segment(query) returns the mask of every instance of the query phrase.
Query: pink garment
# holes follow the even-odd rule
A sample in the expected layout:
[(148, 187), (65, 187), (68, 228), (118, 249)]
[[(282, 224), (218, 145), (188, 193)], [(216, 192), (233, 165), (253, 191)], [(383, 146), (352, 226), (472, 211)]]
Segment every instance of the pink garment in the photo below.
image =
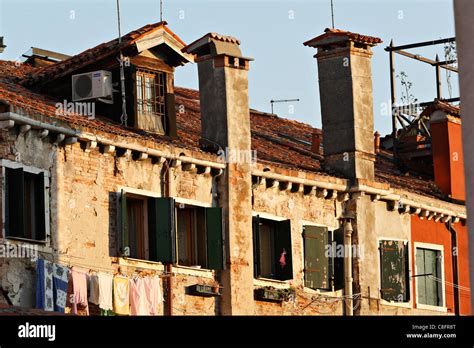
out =
[(281, 268), (284, 268), (286, 265), (286, 251), (284, 248), (283, 250), (280, 257), (279, 261)]
[(135, 278), (130, 280), (130, 305), (131, 315), (150, 315), (150, 308), (145, 290), (145, 279), (141, 278)]
[(161, 292), (160, 281), (160, 277), (149, 277), (144, 279), (144, 285), (147, 301), (149, 308), (149, 315), (158, 315), (158, 304), (162, 302), (163, 300)]
[(80, 269), (74, 266), (71, 271), (71, 276), (73, 288), (73, 292), (71, 301), (72, 311), (73, 314), (77, 314), (77, 309), (78, 305), (82, 306), (85, 310), (88, 316), (89, 314), (88, 302), (87, 291), (87, 275), (85, 270)]

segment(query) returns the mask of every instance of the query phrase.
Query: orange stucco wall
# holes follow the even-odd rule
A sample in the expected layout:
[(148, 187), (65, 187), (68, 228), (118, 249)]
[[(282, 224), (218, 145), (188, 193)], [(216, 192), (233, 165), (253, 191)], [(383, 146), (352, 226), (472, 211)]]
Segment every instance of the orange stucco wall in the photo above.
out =
[(435, 182), (442, 192), (456, 199), (465, 200), (465, 192), (464, 169), (461, 128), (461, 124), (455, 123), (448, 120), (445, 120), (431, 124), (432, 144)]
[[(412, 216), (411, 221), (411, 236), (412, 240), (411, 247), (412, 275), (415, 271), (415, 242), (426, 243), (441, 245), (444, 247), (444, 280), (452, 284), (453, 282), (453, 273), (451, 233), (444, 223), (436, 222), (433, 220), (422, 220), (417, 216)], [(467, 227), (459, 223), (453, 225), (457, 232), (458, 250), (458, 277), (460, 286), (470, 288), (469, 275), (469, 267)], [(470, 297), (469, 291), (459, 290), (460, 304), (460, 315), (466, 315), (471, 314)], [(445, 283), (445, 290), (446, 306), (449, 313), (455, 314), (454, 299), (454, 289), (452, 285)], [(414, 306), (416, 309), (416, 287), (415, 278), (412, 278), (413, 300)]]

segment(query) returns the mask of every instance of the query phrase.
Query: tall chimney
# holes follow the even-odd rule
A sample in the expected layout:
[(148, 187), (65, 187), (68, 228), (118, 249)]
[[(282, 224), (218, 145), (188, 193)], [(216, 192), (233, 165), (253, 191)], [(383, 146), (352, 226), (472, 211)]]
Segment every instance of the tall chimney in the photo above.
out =
[(379, 38), (362, 35), (336, 29), (326, 29), (324, 34), (304, 43), (304, 45), (317, 48), (316, 58), (318, 63), (319, 83), (321, 105), (324, 157), (325, 169), (334, 171), (351, 179), (374, 179), (374, 167), (375, 157), (374, 152), (373, 99), (372, 92), (371, 47), (382, 42)]
[(431, 143), (433, 160), (434, 174), (435, 183), (443, 193), (450, 196), (454, 199), (461, 200), (465, 200), (464, 160), (462, 142), (462, 128), (459, 108), (453, 106), (443, 102), (438, 102), (424, 110), (422, 115), (426, 115), (430, 116)]
[[(240, 43), (238, 39), (213, 33), (208, 33), (182, 50), (195, 55), (198, 66), (202, 133), (201, 146), (209, 150), (223, 150), (228, 154), (251, 154), (250, 116), (248, 98), (248, 71), (250, 58), (243, 57), (239, 47)], [(220, 273), (223, 289), (220, 308), (222, 315), (254, 315), (253, 280), (253, 248), (252, 225), (251, 180), (251, 161), (238, 161), (228, 162), (224, 174), (219, 180), (219, 204), (222, 208), (225, 224), (224, 229), (225, 233), (226, 269)], [(241, 158), (241, 156), (230, 156), (230, 158)], [(242, 156), (247, 159), (252, 156)]]

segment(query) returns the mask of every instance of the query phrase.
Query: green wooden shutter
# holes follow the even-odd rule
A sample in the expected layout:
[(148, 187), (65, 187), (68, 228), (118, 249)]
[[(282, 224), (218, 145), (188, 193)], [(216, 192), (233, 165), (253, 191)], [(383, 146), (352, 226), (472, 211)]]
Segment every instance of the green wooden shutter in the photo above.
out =
[(6, 168), (6, 236), (15, 237), (25, 237), (24, 205), (24, 172), (22, 168), (14, 169)]
[[(423, 277), (425, 280), (425, 292), (426, 300), (425, 304), (435, 306), (440, 306), (440, 301), (438, 291), (438, 284), (436, 280), (427, 275)], [(430, 274), (435, 277), (438, 277), (437, 265), (438, 261), (437, 257), (438, 253), (436, 250), (422, 249), (424, 253), (424, 266), (425, 274)]]
[(36, 228), (36, 235), (33, 236), (34, 239), (39, 240), (45, 240), (45, 177), (43, 172), (35, 176), (35, 204), (36, 212), (35, 210)]
[(330, 259), (327, 253), (328, 237), (328, 231), (327, 227), (311, 226), (304, 226), (304, 258), (305, 286), (309, 288), (331, 290), (329, 268), (329, 263)]
[(380, 242), (379, 246), (380, 250), (381, 268), (381, 296), (383, 299), (388, 301), (403, 302), (406, 297), (406, 286), (407, 288), (406, 279), (406, 253), (405, 249), (407, 247), (404, 241), (395, 241), (385, 240)]
[(333, 276), (334, 278), (334, 286), (335, 290), (344, 289), (344, 255), (337, 255), (337, 251), (341, 249), (344, 250), (344, 228), (339, 228), (333, 232), (333, 244), (335, 247), (336, 255), (332, 255), (334, 264)]
[[(291, 227), (291, 220), (286, 220), (284, 221), (279, 221), (275, 223), (276, 227), (275, 232), (275, 257), (276, 261), (275, 270), (276, 278), (279, 280), (287, 280), (293, 278), (292, 259)], [(285, 260), (285, 264), (283, 267), (280, 263), (280, 259), (284, 251), (287, 253), (284, 256)]]
[(175, 202), (173, 198), (149, 198), (148, 203), (149, 242), (150, 260), (165, 263), (176, 264), (176, 239), (175, 216)]
[(424, 249), (416, 248), (416, 272), (415, 277), (416, 275), (417, 291), (417, 299), (420, 304), (427, 304), (426, 291), (426, 284), (427, 276), (423, 276), (426, 274), (425, 268), (424, 253)]
[(177, 135), (176, 118), (175, 97), (174, 93), (166, 93), (165, 103), (166, 107), (166, 134), (171, 137), (175, 138)]
[(222, 209), (216, 207), (214, 208), (206, 208), (205, 213), (207, 241), (207, 265), (209, 269), (224, 270), (223, 244), (222, 227)]
[(260, 247), (259, 238), (260, 232), (259, 234), (260, 226), (260, 219), (258, 215), (253, 217), (253, 242), (254, 254), (253, 252), (254, 260), (254, 277), (256, 278), (260, 277), (261, 274), (260, 269)]
[(128, 229), (127, 206), (127, 197), (126, 192), (122, 189), (120, 199), (120, 216), (121, 222), (120, 247), (119, 252), (120, 256), (130, 256), (129, 233)]

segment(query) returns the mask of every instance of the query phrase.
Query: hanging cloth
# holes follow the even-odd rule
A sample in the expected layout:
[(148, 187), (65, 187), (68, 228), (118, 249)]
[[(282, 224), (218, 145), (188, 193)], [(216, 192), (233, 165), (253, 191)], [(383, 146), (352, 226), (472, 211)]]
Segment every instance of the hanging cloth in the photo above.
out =
[(66, 302), (67, 296), (68, 280), (69, 272), (68, 268), (57, 264), (53, 264), (53, 275), (54, 297), (54, 310), (60, 312), (65, 312)]
[(150, 307), (148, 299), (145, 290), (145, 279), (136, 277), (130, 281), (130, 303), (131, 315), (150, 315)]
[(89, 302), (98, 305), (99, 303), (99, 286), (98, 275), (96, 274), (91, 274), (89, 275), (88, 276), (89, 296)]
[(163, 296), (162, 298), (161, 288), (160, 284), (161, 282), (159, 277), (155, 276), (156, 277), (148, 277), (144, 279), (144, 286), (148, 304), (149, 306), (149, 311), (150, 315), (158, 315), (159, 303), (163, 302)]
[(114, 312), (121, 315), (130, 315), (129, 283), (129, 279), (121, 276), (116, 276), (113, 280), (114, 304)]
[(112, 274), (109, 274), (100, 272), (96, 275), (98, 276), (98, 293), (99, 297), (98, 304), (101, 309), (108, 311), (113, 309), (113, 301), (112, 297), (113, 293), (113, 278)]
[(86, 313), (84, 314), (89, 315), (88, 301), (87, 294), (87, 274), (85, 270), (80, 269), (76, 267), (73, 267), (70, 273), (70, 279), (72, 282), (72, 295), (67, 301), (71, 308), (73, 314), (78, 314), (78, 310)]
[(51, 262), (41, 259), (37, 259), (37, 276), (36, 299), (36, 308), (42, 309), (46, 311), (54, 311), (53, 279), (53, 265)]

